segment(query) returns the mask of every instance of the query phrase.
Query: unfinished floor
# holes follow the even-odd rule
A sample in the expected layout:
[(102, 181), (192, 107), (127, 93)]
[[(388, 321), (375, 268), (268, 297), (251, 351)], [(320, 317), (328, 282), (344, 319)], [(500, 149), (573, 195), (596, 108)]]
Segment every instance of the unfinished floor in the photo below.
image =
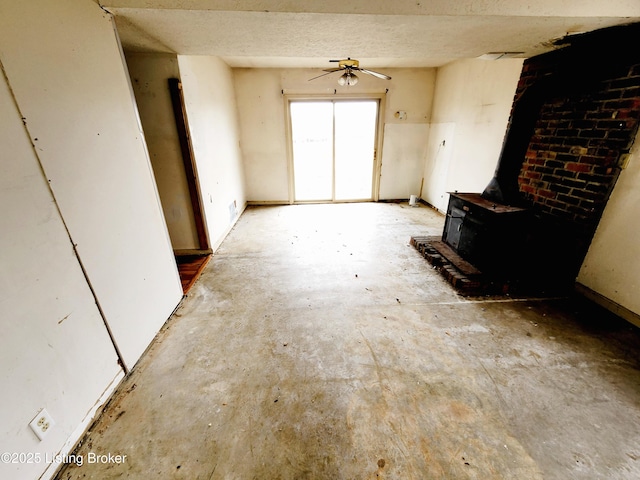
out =
[[(60, 479), (113, 479), (117, 478), (214, 479), (640, 479), (640, 335), (637, 328), (577, 298), (536, 299), (459, 296), (408, 243), (411, 236), (441, 234), (444, 218), (427, 207), (410, 208), (407, 204), (358, 204), (248, 207), (166, 327), (123, 384), (77, 452), (86, 459), (82, 466), (71, 464), (58, 475)], [(122, 463), (88, 464), (87, 453), (127, 455)]]

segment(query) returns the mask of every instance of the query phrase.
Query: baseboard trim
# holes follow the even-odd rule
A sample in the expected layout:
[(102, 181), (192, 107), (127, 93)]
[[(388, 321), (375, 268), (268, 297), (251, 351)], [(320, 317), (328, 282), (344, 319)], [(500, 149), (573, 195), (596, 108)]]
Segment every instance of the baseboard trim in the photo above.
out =
[(599, 293), (580, 283), (576, 282), (575, 287), (576, 292), (584, 296), (590, 300), (610, 311), (620, 317), (637, 326), (640, 327), (640, 315), (632, 311), (612, 300)]
[(215, 254), (215, 253), (222, 243), (226, 238), (240, 218), (246, 209), (249, 203), (245, 202), (239, 210), (237, 214), (233, 220), (228, 226), (224, 233), (211, 245), (211, 253)]
[(179, 250), (174, 250), (174, 255), (177, 256), (201, 255), (207, 255), (212, 253), (214, 252), (210, 249), (177, 249)]
[(290, 202), (287, 200), (268, 200), (266, 201), (247, 201), (247, 205), (250, 206), (262, 206), (275, 205), (273, 206), (280, 205), (290, 205)]
[[(99, 417), (122, 381), (125, 377), (124, 370), (119, 370), (100, 397), (87, 413), (82, 421), (69, 437), (61, 448), (56, 458), (62, 458), (67, 456), (77, 448), (79, 442), (84, 439), (89, 429)], [(55, 461), (50, 463), (41, 476), (40, 480), (48, 480), (55, 477), (65, 463)]]

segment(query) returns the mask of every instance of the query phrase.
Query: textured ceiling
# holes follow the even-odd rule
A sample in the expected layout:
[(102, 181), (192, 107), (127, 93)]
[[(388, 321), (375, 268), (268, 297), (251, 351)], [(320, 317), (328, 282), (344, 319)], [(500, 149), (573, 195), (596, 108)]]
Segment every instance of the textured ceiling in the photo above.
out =
[(462, 58), (475, 58), (487, 52), (523, 52), (521, 56), (529, 57), (552, 49), (554, 40), (570, 35), (615, 25), (640, 21), (640, 0), (610, 2), (599, 0), (563, 1), (539, 0), (535, 2), (511, 0), (459, 0), (455, 2), (448, 0), (291, 0), (287, 1), (265, 0), (102, 0), (100, 5), (114, 14), (123, 45), (127, 50), (221, 56), (231, 67), (326, 67), (330, 58), (358, 58), (365, 67), (436, 67)]

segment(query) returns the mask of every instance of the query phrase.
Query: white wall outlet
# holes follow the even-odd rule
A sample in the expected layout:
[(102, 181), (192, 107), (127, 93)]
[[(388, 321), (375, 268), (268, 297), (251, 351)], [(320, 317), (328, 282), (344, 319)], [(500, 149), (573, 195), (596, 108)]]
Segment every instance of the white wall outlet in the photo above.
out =
[(39, 439), (42, 441), (49, 432), (55, 423), (52, 418), (46, 410), (47, 409), (42, 409), (36, 416), (29, 424), (30, 427), (34, 432)]

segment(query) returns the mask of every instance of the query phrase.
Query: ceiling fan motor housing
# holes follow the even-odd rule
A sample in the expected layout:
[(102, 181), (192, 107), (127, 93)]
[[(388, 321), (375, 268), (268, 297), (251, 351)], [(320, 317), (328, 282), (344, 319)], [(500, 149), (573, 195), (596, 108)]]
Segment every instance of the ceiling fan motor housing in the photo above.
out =
[(348, 59), (339, 61), (339, 67), (342, 68), (354, 68), (352, 67), (358, 68), (359, 66), (359, 61), (348, 58)]

